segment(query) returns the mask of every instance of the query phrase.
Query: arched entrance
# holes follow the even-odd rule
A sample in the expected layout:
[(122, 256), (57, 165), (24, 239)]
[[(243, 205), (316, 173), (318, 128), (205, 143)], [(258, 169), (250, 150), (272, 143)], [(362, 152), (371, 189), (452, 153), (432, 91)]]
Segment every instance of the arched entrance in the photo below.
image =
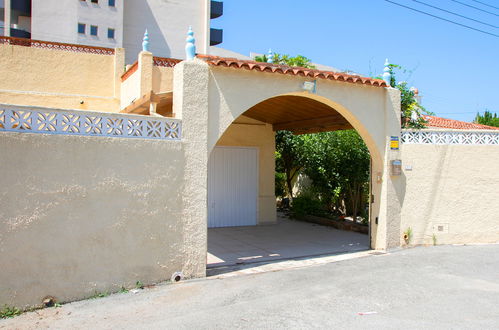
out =
[[(287, 130), (297, 134), (308, 134), (340, 130), (354, 130), (353, 125), (337, 110), (341, 105), (309, 93), (290, 93), (269, 98), (254, 105), (244, 112), (231, 123), (211, 150), (208, 165), (208, 228), (213, 228), (208, 230), (208, 267), (224, 266), (239, 263), (256, 262), (317, 255), (352, 252), (371, 248), (370, 237), (358, 233), (341, 231), (330, 228), (318, 228), (309, 224), (286, 220), (282, 215), (276, 215), (276, 198), (274, 194), (275, 132), (281, 130)], [(363, 138), (372, 153), (379, 159), (375, 144), (370, 136), (363, 131)], [(269, 225), (262, 228), (226, 228), (231, 227)], [(369, 205), (369, 216), (375, 210)]]
[[(273, 137), (273, 125), (292, 125), (294, 130), (300, 128), (294, 125), (300, 122), (308, 124), (307, 129), (327, 129), (339, 124), (333, 120), (338, 112), (361, 136), (369, 149), (372, 159), (371, 248), (382, 250), (400, 245), (400, 207), (404, 189), (403, 180), (390, 174), (389, 165), (393, 159), (400, 159), (399, 151), (390, 150), (390, 140), (400, 136), (400, 93), (396, 89), (384, 87), (379, 82), (373, 83), (372, 79), (314, 71), (294, 70), (273, 65), (263, 66), (224, 59), (215, 59), (208, 62), (202, 60), (184, 61), (175, 66), (173, 112), (182, 119), (185, 183), (182, 190), (184, 207), (187, 211), (183, 218), (189, 232), (189, 243), (195, 253), (188, 259), (194, 273), (204, 272), (200, 264), (206, 264), (208, 225), (208, 170), (209, 156), (220, 141), (228, 138), (230, 130), (239, 132), (245, 140), (249, 136), (245, 131), (259, 128), (258, 136), (266, 138), (267, 134)], [(326, 106), (328, 113), (322, 118), (328, 125), (317, 124), (316, 118), (294, 118), (290, 120), (280, 117), (279, 122), (268, 118), (256, 119), (241, 115), (263, 102), (281, 96), (302, 96), (308, 105), (314, 100)], [(267, 213), (265, 205), (274, 207), (273, 193), (265, 196), (259, 191), (259, 212)], [(316, 85), (314, 92), (303, 91), (304, 83), (313, 81)], [(236, 146), (243, 140), (233, 135), (230, 143)], [(249, 115), (258, 116), (257, 112), (266, 113), (261, 109)], [(242, 118), (249, 123), (238, 123)], [(261, 121), (254, 125), (250, 121)]]

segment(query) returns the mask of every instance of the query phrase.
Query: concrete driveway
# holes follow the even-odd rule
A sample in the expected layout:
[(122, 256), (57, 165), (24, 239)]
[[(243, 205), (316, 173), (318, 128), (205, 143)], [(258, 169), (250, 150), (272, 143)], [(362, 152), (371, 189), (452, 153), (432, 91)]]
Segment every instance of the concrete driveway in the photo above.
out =
[(135, 293), (116, 294), (105, 298), (88, 300), (28, 313), (12, 319), (0, 320), (0, 329), (246, 329), (499, 329), (499, 245), (483, 246), (443, 246), (402, 250), (389, 254), (353, 259), (304, 268), (219, 279), (207, 279), (188, 281), (170, 285), (162, 285)]
[(322, 226), (310, 223), (292, 220), (279, 216), (277, 224), (245, 227), (212, 228), (208, 230), (208, 256), (207, 260), (208, 268), (240, 264), (301, 257), (354, 252), (369, 249), (369, 235), (340, 230), (330, 227)]

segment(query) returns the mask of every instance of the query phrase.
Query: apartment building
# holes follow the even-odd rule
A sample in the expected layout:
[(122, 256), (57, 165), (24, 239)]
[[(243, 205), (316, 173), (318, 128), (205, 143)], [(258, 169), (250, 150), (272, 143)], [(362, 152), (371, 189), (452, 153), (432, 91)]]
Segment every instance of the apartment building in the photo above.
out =
[(0, 26), (3, 35), (41, 40), (115, 48), (122, 47), (126, 49), (126, 61), (129, 63), (134, 60), (140, 50), (141, 41), (145, 30), (148, 30), (151, 43), (151, 51), (158, 56), (184, 58), (185, 33), (190, 25), (195, 32), (198, 51), (205, 54), (209, 53), (209, 47), (222, 42), (223, 30), (210, 28), (211, 19), (219, 17), (223, 14), (223, 3), (218, 1), (202, 0), (176, 1), (150, 0), (0, 0), (0, 15), (2, 19)]

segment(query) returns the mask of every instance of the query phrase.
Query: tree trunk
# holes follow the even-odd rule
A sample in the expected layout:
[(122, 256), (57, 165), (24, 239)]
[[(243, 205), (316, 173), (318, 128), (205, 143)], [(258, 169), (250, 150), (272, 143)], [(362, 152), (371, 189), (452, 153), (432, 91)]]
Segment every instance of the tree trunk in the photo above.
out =
[(288, 197), (291, 203), (293, 199), (293, 193), (292, 180), (293, 178), (291, 174), (292, 169), (290, 169), (286, 168), (286, 183), (288, 195)]

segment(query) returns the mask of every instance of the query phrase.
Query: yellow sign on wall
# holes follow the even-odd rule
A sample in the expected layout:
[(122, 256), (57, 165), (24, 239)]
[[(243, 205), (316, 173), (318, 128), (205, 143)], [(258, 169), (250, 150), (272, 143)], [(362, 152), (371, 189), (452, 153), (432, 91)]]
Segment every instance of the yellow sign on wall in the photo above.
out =
[(391, 136), (390, 147), (391, 150), (399, 150), (399, 137), (397, 136)]

